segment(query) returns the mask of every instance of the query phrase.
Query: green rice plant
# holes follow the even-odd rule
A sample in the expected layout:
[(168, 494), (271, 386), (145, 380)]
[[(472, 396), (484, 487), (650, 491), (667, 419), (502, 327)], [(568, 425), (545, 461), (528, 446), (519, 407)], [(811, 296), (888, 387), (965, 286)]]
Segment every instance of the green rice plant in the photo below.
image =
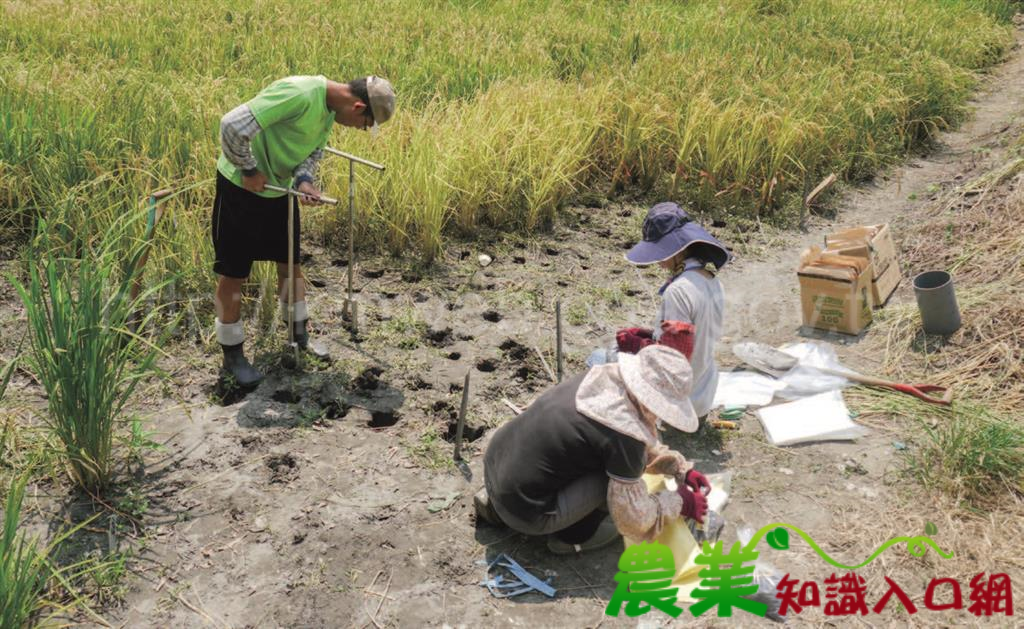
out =
[(44, 553), (39, 550), (34, 541), (26, 540), (24, 535), (17, 535), (26, 478), (13, 481), (8, 493), (4, 513), (2, 534), (0, 538), (0, 627), (16, 629), (27, 626), (43, 605), (42, 598), (45, 591), (49, 570)]
[[(174, 203), (174, 225), (160, 227), (161, 242), (149, 263), (160, 275), (179, 274), (178, 294), (209, 294), (211, 247), (208, 230), (219, 117), (280, 75), (317, 72), (339, 80), (371, 73), (389, 76), (397, 86), (399, 110), (378, 139), (338, 128), (328, 143), (388, 165), (385, 173), (358, 172), (356, 241), (363, 247), (434, 260), (450, 236), (473, 236), (481, 225), (523, 234), (549, 225), (572, 190), (589, 187), (670, 197), (718, 213), (786, 218), (805, 182), (834, 172), (849, 180), (863, 179), (962, 119), (979, 73), (999, 60), (1014, 41), (1008, 21), (1015, 3), (996, 0), (726, 0), (703, 2), (568, 3), (551, 0), (498, 0), (487, 2), (383, 0), (372, 6), (325, 0), (311, 37), (306, 16), (277, 7), (241, 8), (191, 0), (173, 3), (127, 0), (114, 12), (97, 0), (73, 4), (6, 2), (0, 32), (0, 229), (25, 238), (42, 214), (66, 224), (70, 234), (103, 233), (114, 218), (154, 188), (207, 182)], [(303, 228), (327, 242), (347, 234), (344, 210), (304, 209)], [(320, 168), (327, 192), (345, 197), (348, 167), (327, 157)], [(349, 25), (373, 20), (372, 40)]]
[[(48, 234), (62, 230), (41, 220), (38, 229), (40, 236), (29, 253), (28, 281), (24, 284), (11, 275), (26, 310), (31, 348), (28, 362), (46, 391), (48, 400), (47, 426), (59, 438), (72, 480), (86, 491), (98, 492), (108, 485), (114, 470), (114, 437), (125, 405), (141, 380), (155, 372), (154, 362), (159, 352), (158, 345), (128, 330), (131, 319), (144, 307), (149, 296), (169, 280), (160, 281), (131, 300), (130, 291), (146, 241), (135, 236), (138, 218), (119, 219), (100, 239), (89, 237), (53, 245)], [(160, 312), (156, 307), (146, 312), (138, 329), (146, 329)], [(76, 258), (63, 251), (69, 246), (79, 254)]]

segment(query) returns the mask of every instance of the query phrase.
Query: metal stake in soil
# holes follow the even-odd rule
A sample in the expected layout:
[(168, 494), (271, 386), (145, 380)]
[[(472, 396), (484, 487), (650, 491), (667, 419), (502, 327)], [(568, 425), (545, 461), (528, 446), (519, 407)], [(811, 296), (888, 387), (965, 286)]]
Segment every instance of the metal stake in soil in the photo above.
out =
[(299, 366), (299, 351), (294, 335), (295, 278), (294, 241), (295, 237), (294, 214), (294, 195), (288, 193), (288, 287), (288, 307), (287, 314), (288, 336), (288, 344), (293, 354), (295, 366)]
[(561, 302), (560, 300), (556, 302), (556, 346), (557, 380), (560, 383), (563, 377), (563, 363), (562, 340), (562, 333)]
[(471, 372), (467, 371), (464, 382), (463, 392), (456, 430), (453, 459), (456, 461), (462, 460), (461, 455), (461, 446), (468, 403), (468, 399), (470, 387), (470, 380)]
[(354, 257), (354, 242), (355, 184), (355, 161), (349, 160), (349, 215), (348, 250), (347, 298), (343, 306), (343, 312), (348, 314), (351, 328), (354, 333), (358, 331), (357, 309), (353, 297), (353, 278), (355, 262)]

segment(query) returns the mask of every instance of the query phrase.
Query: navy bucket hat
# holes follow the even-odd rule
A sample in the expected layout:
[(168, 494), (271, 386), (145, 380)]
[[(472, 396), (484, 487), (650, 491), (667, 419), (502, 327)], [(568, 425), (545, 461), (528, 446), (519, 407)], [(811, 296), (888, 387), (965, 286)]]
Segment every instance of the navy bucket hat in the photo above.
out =
[(655, 205), (649, 211), (643, 223), (643, 240), (630, 249), (626, 256), (628, 261), (637, 265), (648, 265), (668, 260), (690, 245), (700, 243), (704, 245), (702, 255), (719, 270), (728, 262), (731, 256), (723, 244), (709, 233), (699, 224), (691, 219), (686, 212), (673, 202), (664, 202)]

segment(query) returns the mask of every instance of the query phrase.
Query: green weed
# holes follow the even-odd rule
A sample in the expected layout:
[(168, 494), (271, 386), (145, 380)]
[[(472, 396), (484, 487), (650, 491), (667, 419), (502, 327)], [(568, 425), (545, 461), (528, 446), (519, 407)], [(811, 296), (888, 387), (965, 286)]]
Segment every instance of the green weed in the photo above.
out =
[(1004, 496), (1007, 490), (1019, 496), (1024, 496), (1024, 427), (1009, 418), (998, 415), (981, 404), (968, 401), (958, 401), (948, 407), (920, 402), (905, 395), (877, 390), (858, 390), (857, 396), (865, 401), (865, 410), (883, 412), (910, 420), (915, 433), (914, 444), (908, 459), (907, 471), (926, 486), (957, 496), (971, 504), (990, 504), (995, 497)]

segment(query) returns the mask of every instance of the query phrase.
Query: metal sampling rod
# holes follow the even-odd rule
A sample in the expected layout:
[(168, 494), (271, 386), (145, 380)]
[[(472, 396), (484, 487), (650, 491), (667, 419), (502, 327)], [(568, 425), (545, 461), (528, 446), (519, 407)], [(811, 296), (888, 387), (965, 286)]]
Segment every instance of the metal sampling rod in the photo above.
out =
[[(274, 185), (266, 184), (264, 189), (284, 193), (289, 195), (292, 197), (303, 197), (307, 196), (306, 194), (293, 188), (287, 188)], [(320, 195), (322, 196), (316, 197), (320, 202), (331, 205), (337, 205), (339, 201), (331, 197)]]
[(354, 226), (355, 204), (355, 164), (358, 163), (380, 171), (385, 170), (385, 166), (330, 147), (324, 147), (325, 152), (345, 158), (349, 160), (349, 227), (348, 250), (347, 299), (345, 303), (345, 309), (348, 313), (353, 332), (358, 329), (357, 307), (353, 297), (354, 268), (355, 264), (354, 255)]
[[(292, 188), (286, 188), (267, 184), (265, 188), (272, 191), (286, 193), (288, 197), (288, 280), (287, 292), (288, 310), (287, 316), (288, 334), (288, 345), (294, 352), (294, 358), (298, 366), (298, 347), (294, 338), (295, 275), (294, 244), (295, 237), (294, 214), (294, 197), (306, 197), (305, 193)], [(318, 196), (319, 201), (328, 204), (336, 205), (338, 201), (330, 197)]]
[(333, 148), (331, 147), (325, 147), (324, 150), (329, 153), (349, 159), (350, 161), (359, 163), (381, 171), (385, 170), (385, 166)]

